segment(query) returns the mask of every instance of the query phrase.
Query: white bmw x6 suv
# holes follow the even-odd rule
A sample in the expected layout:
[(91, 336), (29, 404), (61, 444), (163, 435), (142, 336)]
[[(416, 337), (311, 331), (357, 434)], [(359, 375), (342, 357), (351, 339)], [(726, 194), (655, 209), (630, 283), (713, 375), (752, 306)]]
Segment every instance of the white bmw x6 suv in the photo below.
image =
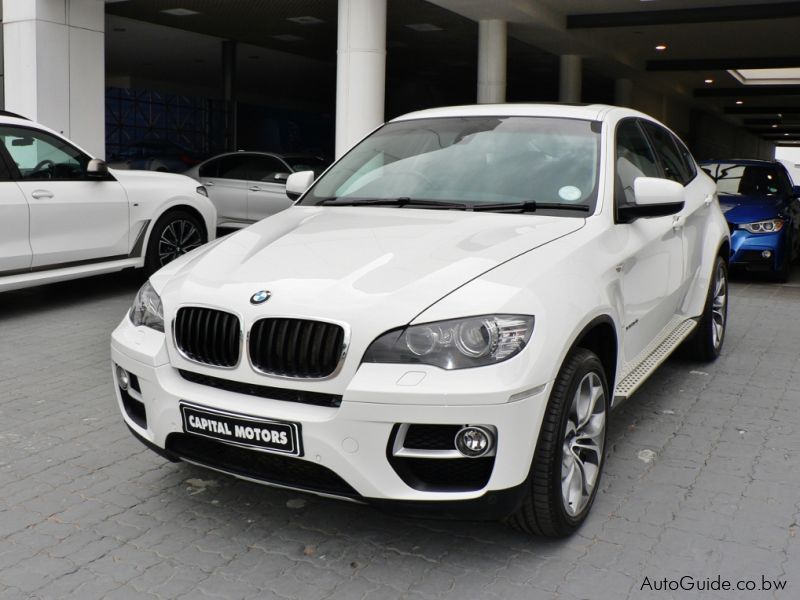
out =
[(0, 111), (0, 291), (10, 290), (143, 266), (152, 272), (175, 258), (215, 237), (216, 210), (208, 199), (204, 188), (188, 177), (153, 172), (109, 170), (103, 161), (96, 159), (52, 130), (11, 113)]
[(113, 371), (119, 409), (133, 434), (156, 452), (257, 482), (409, 510), (476, 518), (504, 518), (526, 531), (547, 536), (567, 536), (585, 520), (598, 488), (610, 411), (629, 396), (682, 342), (698, 359), (713, 360), (720, 352), (726, 327), (729, 232), (715, 196), (715, 186), (672, 132), (642, 113), (608, 106), (491, 105), (428, 110), (400, 117), (377, 129), (325, 172), (306, 192), (309, 174), (294, 174), (286, 186), (289, 194), (305, 191), (293, 207), (174, 261), (151, 277), (112, 336)]

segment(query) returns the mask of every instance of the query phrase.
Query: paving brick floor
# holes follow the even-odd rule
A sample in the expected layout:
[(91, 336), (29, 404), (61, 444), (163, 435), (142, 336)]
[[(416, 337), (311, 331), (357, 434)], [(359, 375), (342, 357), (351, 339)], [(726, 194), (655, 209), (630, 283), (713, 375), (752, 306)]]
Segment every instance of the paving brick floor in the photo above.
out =
[[(800, 590), (800, 287), (740, 280), (732, 286), (731, 318), (723, 357), (711, 366), (671, 359), (613, 418), (606, 471), (592, 514), (577, 536), (556, 542), (530, 538), (498, 524), (403, 519), (365, 507), (267, 488), (183, 464), (169, 464), (134, 441), (123, 424), (113, 400), (109, 368), (109, 333), (124, 314), (140, 281), (125, 274), (0, 294), (0, 599), (187, 598), (345, 599), (720, 598), (799, 598)], [(765, 580), (786, 580), (785, 591), (656, 591), (683, 576), (702, 581), (720, 579), (761, 588)]]

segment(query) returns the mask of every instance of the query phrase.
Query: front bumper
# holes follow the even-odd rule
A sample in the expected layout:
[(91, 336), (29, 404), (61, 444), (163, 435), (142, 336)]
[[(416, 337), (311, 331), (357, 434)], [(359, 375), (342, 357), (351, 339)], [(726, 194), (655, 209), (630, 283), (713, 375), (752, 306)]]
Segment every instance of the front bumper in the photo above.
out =
[[(474, 385), (475, 369), (447, 372), (448, 386), (441, 387), (441, 370), (429, 367), (438, 372), (410, 390), (401, 380), (409, 370), (406, 365), (362, 365), (346, 387), (339, 406), (323, 406), (241, 393), (190, 381), (169, 363), (163, 334), (132, 325), (126, 317), (112, 335), (111, 361), (136, 377), (136, 389), (122, 390), (114, 373), (117, 402), (127, 425), (142, 442), (171, 459), (182, 459), (257, 482), (382, 505), (389, 504), (424, 513), (430, 510), (473, 518), (496, 518), (512, 512), (522, 498), (551, 384), (495, 389), (485, 395), (485, 402), (475, 404)], [(185, 432), (179, 406), (182, 401), (212, 409), (300, 425), (303, 454), (298, 458), (240, 448)], [(426, 474), (435, 460), (434, 482), (418, 483), (394, 457), (394, 441), (400, 424), (463, 425), (487, 425), (496, 432), (496, 451), (491, 458), (428, 458), (422, 466)], [(481, 460), (487, 476), (476, 486), (474, 472)], [(446, 474), (450, 485), (437, 485), (437, 468)], [(451, 485), (459, 472), (467, 473), (464, 485)], [(263, 385), (278, 386), (282, 384), (266, 377)], [(220, 373), (219, 378), (233, 375)]]
[[(788, 258), (786, 238), (787, 227), (777, 233), (763, 234), (753, 234), (743, 229), (736, 229), (732, 230), (731, 243), (731, 251), (730, 266), (754, 272), (771, 272), (780, 270)], [(769, 252), (771, 256), (764, 256), (764, 252)]]

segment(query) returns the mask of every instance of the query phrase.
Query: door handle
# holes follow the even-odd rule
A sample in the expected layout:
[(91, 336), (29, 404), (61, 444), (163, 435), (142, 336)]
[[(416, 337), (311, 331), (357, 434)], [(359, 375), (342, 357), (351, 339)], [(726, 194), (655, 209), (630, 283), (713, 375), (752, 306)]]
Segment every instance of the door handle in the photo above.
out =
[(252, 186), (248, 188), (250, 192), (251, 191), (255, 192), (259, 191), (262, 191), (262, 189), (258, 186)]
[(34, 199), (51, 198), (55, 195), (47, 190), (35, 190), (30, 194)]
[(684, 227), (686, 222), (686, 217), (684, 216), (675, 216), (673, 219), (673, 224), (672, 226), (674, 230), (678, 230)]

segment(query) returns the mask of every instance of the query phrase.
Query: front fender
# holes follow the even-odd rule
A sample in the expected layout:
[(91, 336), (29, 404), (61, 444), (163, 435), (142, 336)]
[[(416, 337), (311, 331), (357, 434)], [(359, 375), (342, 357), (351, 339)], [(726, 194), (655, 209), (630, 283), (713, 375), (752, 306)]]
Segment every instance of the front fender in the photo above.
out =
[(688, 290), (681, 308), (682, 314), (689, 318), (693, 318), (701, 316), (705, 307), (710, 282), (713, 276), (713, 271), (716, 257), (721, 255), (726, 262), (729, 260), (731, 243), (730, 238), (730, 230), (716, 200), (711, 207), (712, 217), (705, 221), (707, 225), (703, 235), (702, 258), (698, 276), (692, 282)]

